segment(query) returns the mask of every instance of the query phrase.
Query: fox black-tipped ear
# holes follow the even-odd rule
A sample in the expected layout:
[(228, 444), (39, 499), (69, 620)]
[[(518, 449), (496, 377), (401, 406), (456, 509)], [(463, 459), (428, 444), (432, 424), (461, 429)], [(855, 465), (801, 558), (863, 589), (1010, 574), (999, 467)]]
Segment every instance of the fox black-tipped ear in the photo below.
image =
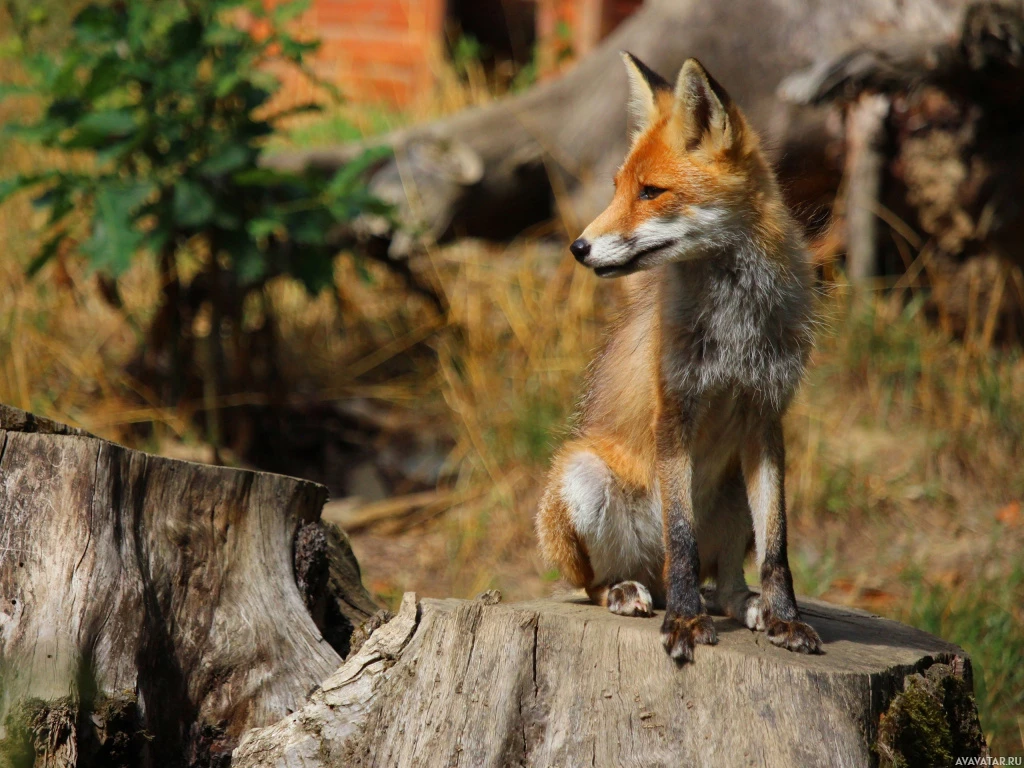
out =
[(630, 93), (628, 105), (633, 138), (640, 134), (653, 122), (657, 115), (656, 94), (658, 90), (666, 90), (670, 88), (669, 83), (629, 52), (622, 51), (621, 54), (627, 69)]
[(734, 118), (731, 99), (719, 83), (711, 76), (697, 59), (691, 57), (684, 64), (679, 74), (675, 89), (676, 114), (681, 118), (688, 148), (692, 150), (706, 140), (718, 148), (728, 149), (737, 141), (739, 126)]

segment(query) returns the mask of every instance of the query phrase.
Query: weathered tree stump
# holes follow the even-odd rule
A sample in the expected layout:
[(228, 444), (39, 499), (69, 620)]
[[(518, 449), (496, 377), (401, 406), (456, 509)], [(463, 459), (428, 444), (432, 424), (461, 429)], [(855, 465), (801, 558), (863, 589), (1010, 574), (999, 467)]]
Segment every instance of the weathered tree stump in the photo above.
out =
[[(270, 724), (301, 706), (311, 690), (339, 666), (353, 628), (377, 609), (360, 584), (358, 567), (343, 535), (317, 524), (327, 489), (289, 477), (174, 461), (130, 450), (73, 429), (0, 405), (0, 722), (6, 719), (4, 752), (27, 752), (36, 765), (202, 765), (228, 754), (246, 729)], [(113, 762), (110, 722), (120, 719), (118, 762)]]
[(826, 642), (823, 656), (792, 655), (726, 618), (716, 619), (720, 644), (697, 649), (696, 664), (677, 668), (661, 650), (657, 619), (621, 618), (572, 596), (503, 606), (492, 593), (474, 601), (417, 599), (410, 592), (391, 621), (367, 596), (343, 534), (317, 523), (326, 491), (303, 480), (152, 457), (0, 405), (0, 675), (3, 723), (0, 766), (139, 768), (149, 767), (322, 768), (341, 766), (566, 766), (677, 765), (840, 766), (947, 764), (947, 757), (984, 754), (967, 658), (959, 648), (922, 632), (868, 614), (805, 600), (802, 608)]
[[(867, 766), (875, 764), (880, 718), (899, 697), (908, 676), (949, 681), (932, 687), (958, 691), (957, 704), (937, 704), (927, 722), (939, 726), (961, 754), (981, 754), (984, 748), (970, 691), (970, 670), (962, 649), (917, 630), (859, 611), (803, 600), (802, 609), (826, 642), (824, 656), (797, 655), (778, 648), (729, 619), (716, 618), (719, 645), (698, 647), (695, 664), (677, 668), (661, 650), (658, 619), (622, 618), (573, 597), (493, 606), (481, 601), (429, 600), (406, 594), (400, 612), (317, 690), (305, 707), (275, 725), (248, 733), (234, 754), (233, 768), (325, 768), (329, 766), (780, 766)], [(886, 732), (882, 756), (901, 736)], [(927, 726), (905, 719), (896, 721), (904, 730)]]

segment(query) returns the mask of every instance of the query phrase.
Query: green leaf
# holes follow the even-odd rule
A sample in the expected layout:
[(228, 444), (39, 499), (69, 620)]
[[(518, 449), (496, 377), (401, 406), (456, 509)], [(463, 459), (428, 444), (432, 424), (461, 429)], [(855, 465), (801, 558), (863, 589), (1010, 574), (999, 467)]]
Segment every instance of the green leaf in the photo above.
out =
[(224, 98), (229, 94), (240, 84), (245, 80), (242, 74), (235, 72), (231, 72), (215, 80), (213, 89), (214, 95), (218, 98)]
[(273, 123), (285, 118), (305, 114), (323, 112), (323, 105), (315, 102), (298, 105), (285, 109), (271, 116), (266, 118), (267, 121)]
[(232, 250), (232, 264), (236, 274), (243, 285), (251, 285), (257, 283), (265, 277), (268, 271), (268, 264), (266, 255), (254, 244), (250, 244)]
[(297, 249), (297, 253), (289, 266), (289, 272), (301, 281), (308, 292), (314, 295), (331, 286), (334, 280), (334, 253), (323, 248), (303, 248)]
[(256, 168), (236, 173), (232, 176), (232, 181), (236, 184), (243, 187), (271, 187), (281, 185), (296, 180), (294, 175), (266, 168)]
[(156, 188), (152, 183), (137, 182), (133, 183), (107, 183), (99, 187), (96, 197), (91, 238), (82, 246), (82, 250), (90, 259), (91, 264), (94, 268), (107, 271), (117, 277), (131, 265), (132, 258), (140, 249), (146, 236), (134, 226), (135, 211)]
[(126, 65), (121, 58), (114, 53), (110, 53), (101, 58), (97, 64), (91, 70), (88, 81), (82, 91), (84, 99), (91, 102), (107, 94), (112, 90), (124, 83)]
[(285, 38), (280, 41), (282, 55), (287, 59), (298, 61), (302, 59), (305, 54), (315, 52), (320, 46), (319, 41), (301, 41), (291, 38)]
[(287, 223), (289, 238), (297, 243), (308, 245), (320, 245), (324, 243), (329, 232), (335, 223), (335, 218), (327, 209), (317, 207), (290, 215)]
[(204, 161), (198, 168), (199, 174), (214, 176), (222, 175), (236, 171), (251, 164), (255, 153), (253, 149), (243, 144), (236, 143), (228, 146), (220, 152)]
[(35, 89), (26, 85), (10, 83), (2, 83), (0, 86), (0, 99), (8, 98), (13, 95), (22, 95), (35, 93)]
[(248, 233), (254, 240), (261, 241), (272, 235), (280, 237), (285, 231), (283, 223), (279, 220), (275, 218), (257, 218), (249, 221), (246, 228)]
[(124, 16), (109, 5), (91, 4), (80, 11), (73, 21), (72, 27), (78, 42), (91, 43), (109, 43), (124, 36)]
[(26, 268), (25, 273), (26, 277), (30, 278), (34, 277), (57, 252), (61, 244), (67, 236), (65, 230), (59, 231), (45, 242), (38, 253), (32, 260)]
[(176, 183), (174, 189), (173, 212), (174, 219), (177, 224), (184, 227), (199, 227), (209, 222), (213, 217), (216, 211), (216, 205), (213, 198), (203, 185), (191, 179), (183, 178)]
[(242, 28), (228, 25), (217, 24), (208, 28), (204, 33), (203, 42), (209, 46), (223, 46), (236, 45), (245, 42), (247, 34)]
[(52, 179), (56, 175), (56, 171), (37, 174), (20, 174), (6, 179), (0, 180), (0, 205), (13, 195), (20, 191), (36, 185), (44, 181)]
[(358, 157), (348, 163), (338, 171), (328, 185), (326, 190), (329, 195), (342, 196), (351, 194), (363, 186), (362, 177), (369, 169), (391, 155), (393, 151), (388, 147), (374, 147), (366, 150)]
[(293, 0), (290, 2), (283, 2), (275, 7), (272, 12), (272, 19), (275, 26), (283, 26), (290, 22), (309, 9), (310, 5), (310, 0)]
[(91, 148), (108, 144), (110, 141), (128, 136), (137, 128), (135, 116), (132, 110), (124, 109), (119, 109), (90, 113), (76, 123), (76, 134), (64, 144), (69, 148)]
[(46, 120), (33, 124), (9, 123), (0, 128), (0, 132), (3, 136), (16, 138), (25, 142), (41, 144), (46, 146), (56, 139), (62, 129), (60, 125)]
[(51, 228), (74, 210), (75, 189), (78, 183), (76, 179), (64, 177), (32, 201), (33, 207), (40, 209), (49, 209), (47, 226)]

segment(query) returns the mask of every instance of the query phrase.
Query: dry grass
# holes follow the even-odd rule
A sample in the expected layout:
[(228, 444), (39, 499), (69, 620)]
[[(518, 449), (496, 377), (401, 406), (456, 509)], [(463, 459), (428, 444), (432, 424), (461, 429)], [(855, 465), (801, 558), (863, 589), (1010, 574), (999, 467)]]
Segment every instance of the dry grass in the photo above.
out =
[[(852, 312), (844, 291), (837, 291), (826, 306), (829, 330), (823, 334), (806, 384), (788, 419), (791, 556), (799, 590), (905, 619), (964, 644), (976, 660), (985, 727), (998, 755), (1018, 753), (1022, 748), (1017, 717), (1024, 711), (1024, 583), (1020, 563), (1024, 532), (1024, 362), (1018, 349), (994, 349), (976, 336), (954, 342), (926, 319), (919, 302), (879, 298)], [(311, 299), (286, 280), (270, 285), (284, 360), (298, 397), (317, 400), (369, 395), (402, 409), (433, 413), (453, 438), (448, 501), (398, 526), (379, 525), (353, 539), (370, 588), (390, 602), (408, 588), (430, 595), (470, 596), (494, 586), (514, 600), (546, 593), (557, 577), (536, 558), (531, 517), (551, 451), (565, 430), (581, 377), (613, 306), (616, 287), (576, 268), (562, 247), (538, 239), (501, 247), (467, 241), (429, 254), (451, 304), (450, 316), (440, 321), (420, 302), (412, 302), (378, 269), (359, 270), (347, 256), (339, 259), (338, 295)], [(85, 427), (105, 437), (133, 442), (132, 423), (154, 422), (156, 439), (140, 447), (171, 452), (200, 442), (191, 405), (162, 408), (126, 374), (158, 295), (154, 269), (141, 262), (124, 279), (125, 312), (110, 309), (73, 255), (52, 265), (30, 284), (21, 275), (34, 243), (25, 224), (35, 215), (24, 199), (0, 208), (6, 250), (0, 261), (0, 401)], [(414, 115), (421, 117), (491, 97), (460, 86)], [(388, 364), (425, 340), (437, 357), (388, 376)], [(10, 146), (2, 153), (6, 170), (27, 170), (43, 160)]]

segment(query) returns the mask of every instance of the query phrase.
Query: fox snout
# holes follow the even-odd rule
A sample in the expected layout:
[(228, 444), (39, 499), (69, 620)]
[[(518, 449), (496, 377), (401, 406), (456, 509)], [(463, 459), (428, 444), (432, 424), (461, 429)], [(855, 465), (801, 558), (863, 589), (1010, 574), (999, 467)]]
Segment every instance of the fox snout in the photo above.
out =
[(598, 277), (616, 277), (653, 266), (662, 261), (657, 257), (670, 255), (678, 239), (665, 235), (644, 237), (640, 236), (625, 237), (618, 235), (601, 235), (594, 242), (584, 233), (570, 245), (570, 250), (577, 262), (586, 267), (593, 269)]
[(581, 236), (570, 245), (570, 250), (577, 262), (586, 266), (586, 257), (590, 254), (591, 248), (590, 242)]

